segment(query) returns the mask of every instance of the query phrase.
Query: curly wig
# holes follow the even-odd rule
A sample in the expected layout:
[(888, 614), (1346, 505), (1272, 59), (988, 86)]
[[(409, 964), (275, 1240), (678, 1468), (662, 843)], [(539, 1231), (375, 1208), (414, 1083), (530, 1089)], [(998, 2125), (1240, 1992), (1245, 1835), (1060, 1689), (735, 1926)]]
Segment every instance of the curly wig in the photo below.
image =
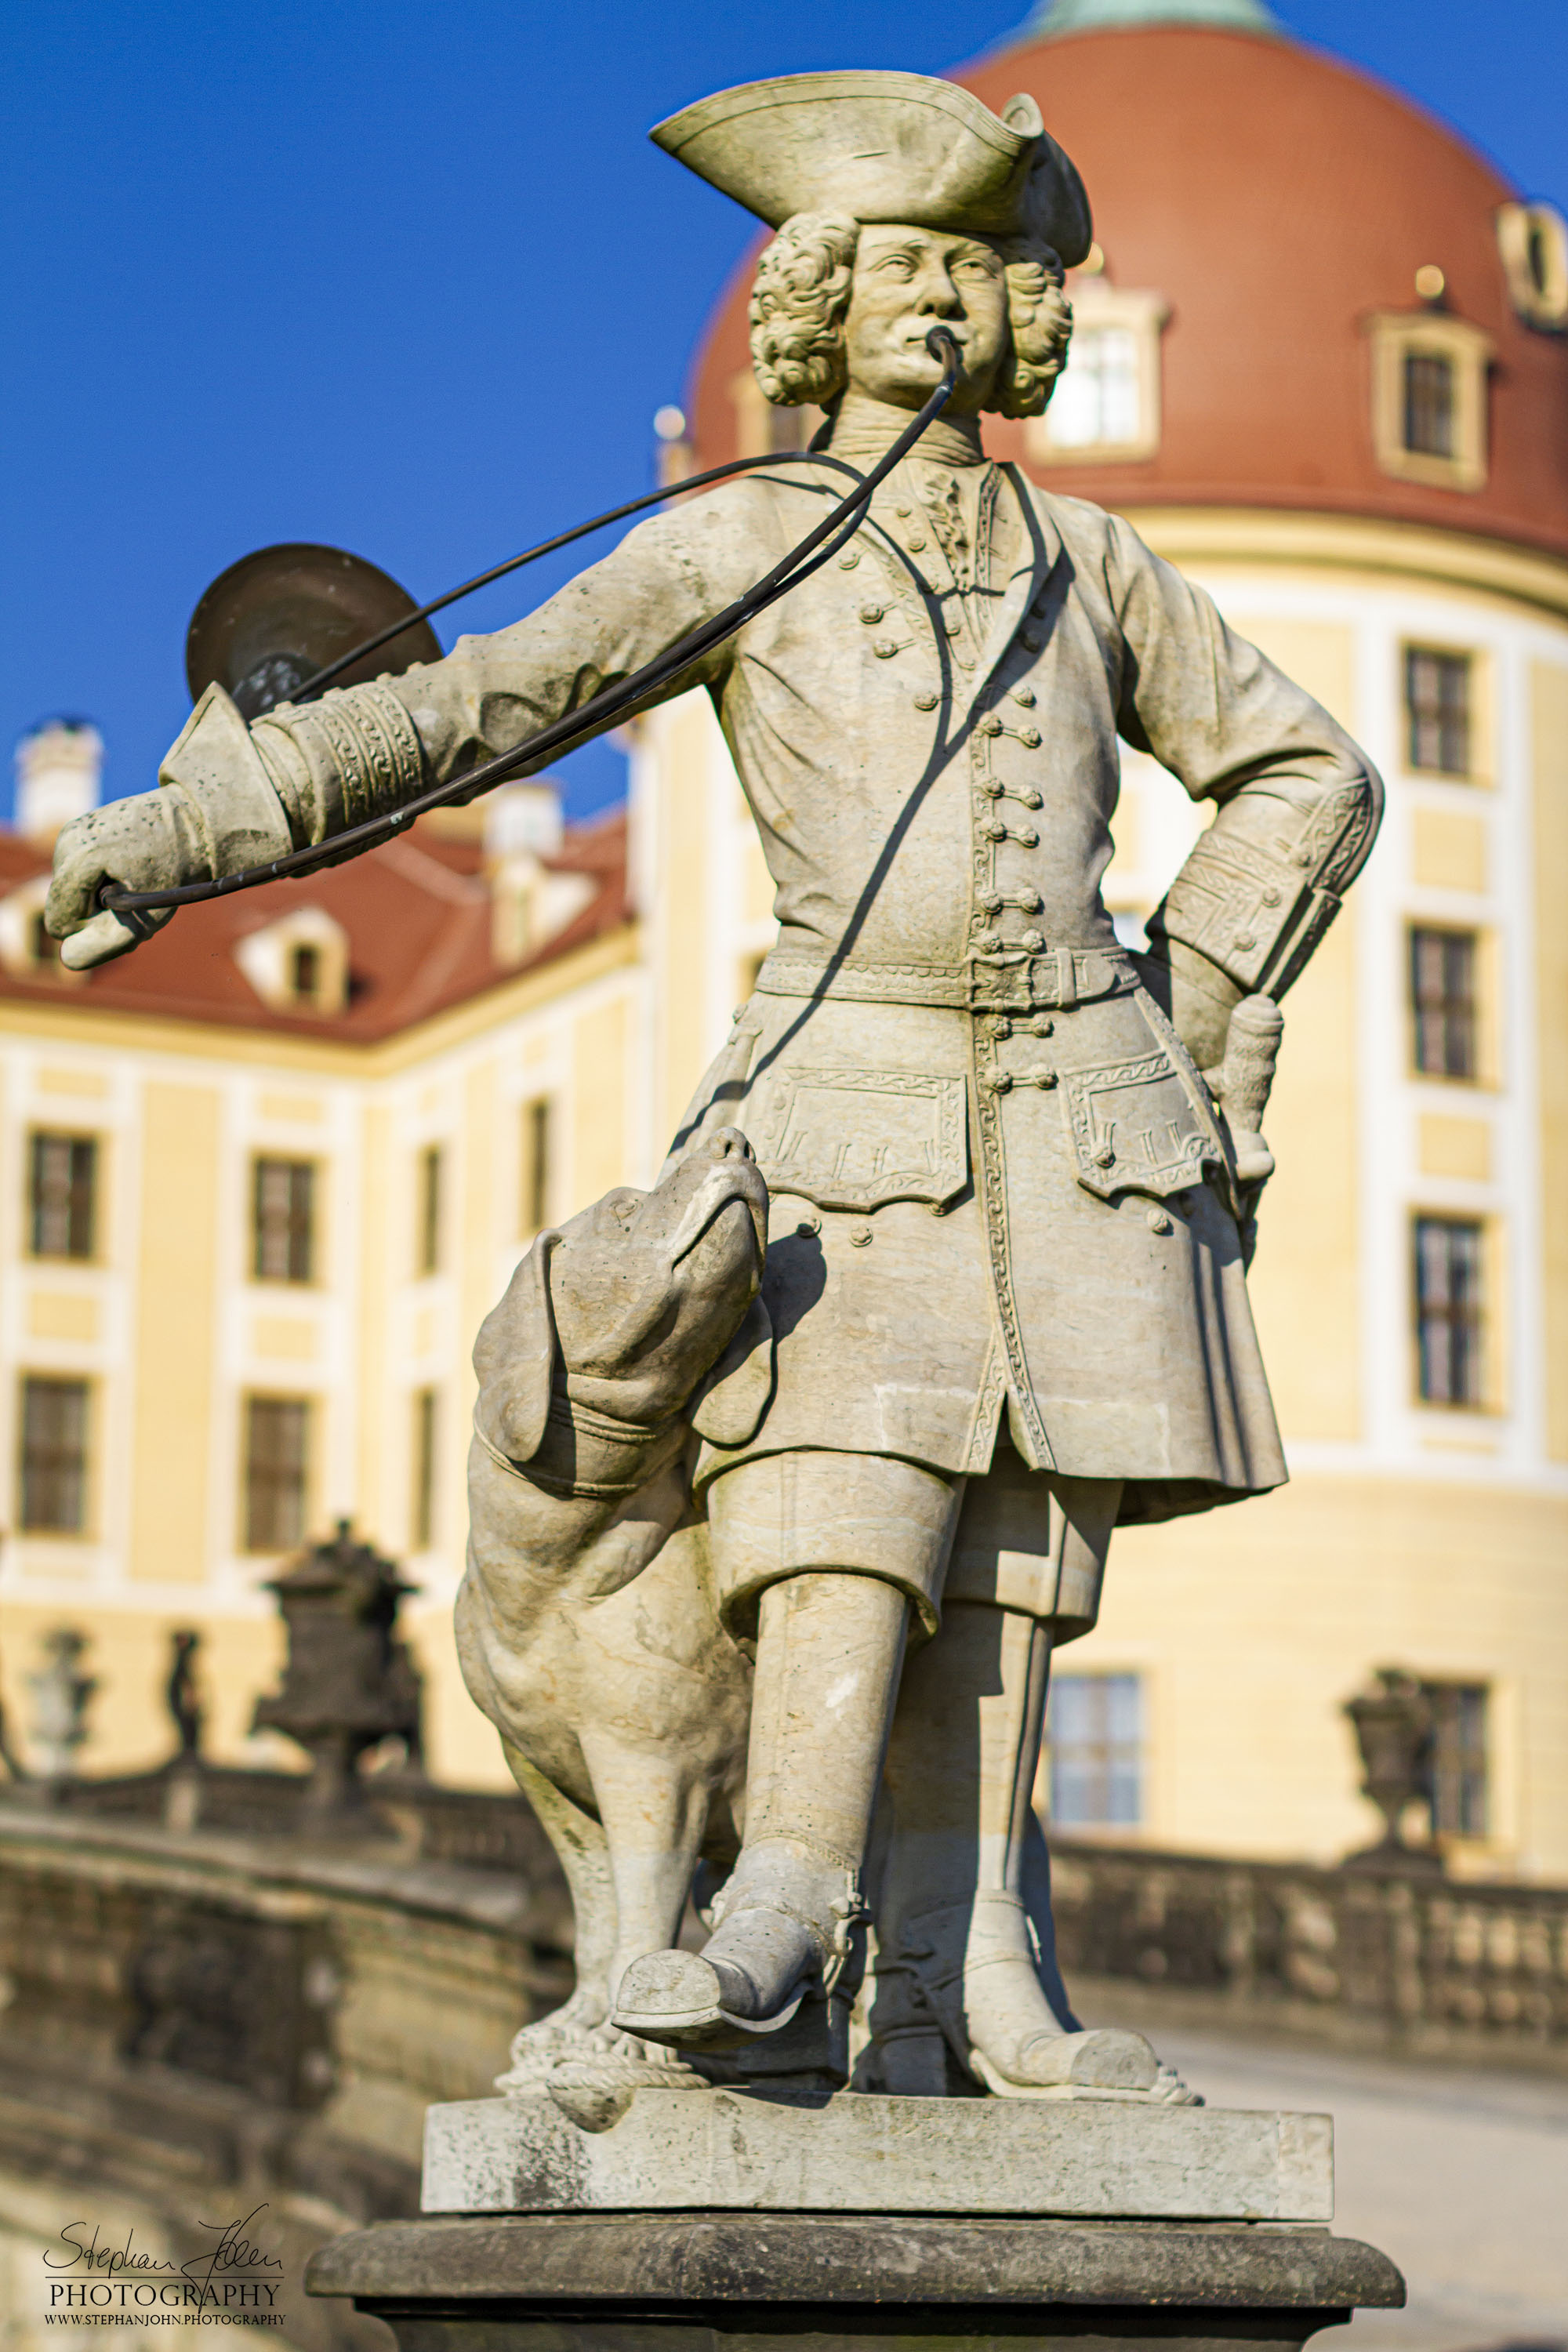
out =
[[(774, 404), (832, 406), (845, 388), (847, 377), (842, 325), (849, 299), (859, 225), (843, 215), (800, 213), (787, 218), (760, 257), (750, 304), (751, 343), (754, 370), (764, 396)], [(1059, 257), (1042, 241), (1020, 237), (993, 240), (1005, 268), (1011, 348), (987, 406), (1013, 418), (1042, 414), (1067, 358), (1073, 320)]]

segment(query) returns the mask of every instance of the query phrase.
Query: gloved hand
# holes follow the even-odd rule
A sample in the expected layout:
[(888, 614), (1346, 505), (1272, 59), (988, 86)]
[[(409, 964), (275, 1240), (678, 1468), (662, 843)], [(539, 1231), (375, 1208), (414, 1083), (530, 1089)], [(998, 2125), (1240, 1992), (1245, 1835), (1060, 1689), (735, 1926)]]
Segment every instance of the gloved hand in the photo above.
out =
[(61, 830), (44, 917), (50, 934), (62, 941), (61, 960), (68, 969), (84, 971), (122, 955), (169, 920), (170, 909), (120, 917), (97, 908), (98, 890), (106, 882), (134, 891), (169, 887), (233, 873), (285, 855), (294, 845), (289, 814), (273, 774), (262, 759), (241, 716), (221, 687), (207, 688), (160, 770), (160, 788), (91, 811)]
[(1217, 1070), (1224, 1061), (1231, 1013), (1247, 992), (1206, 957), (1179, 940), (1161, 939), (1150, 952), (1133, 957), (1142, 982), (1166, 1014), (1200, 1073)]
[(62, 828), (55, 847), (53, 873), (44, 914), (49, 934), (62, 941), (61, 961), (68, 969), (83, 971), (125, 953), (169, 920), (173, 908), (123, 917), (98, 909), (98, 891), (105, 882), (130, 891), (157, 889), (210, 877), (212, 870), (205, 840), (185, 793), (177, 788), (153, 790), (89, 812)]

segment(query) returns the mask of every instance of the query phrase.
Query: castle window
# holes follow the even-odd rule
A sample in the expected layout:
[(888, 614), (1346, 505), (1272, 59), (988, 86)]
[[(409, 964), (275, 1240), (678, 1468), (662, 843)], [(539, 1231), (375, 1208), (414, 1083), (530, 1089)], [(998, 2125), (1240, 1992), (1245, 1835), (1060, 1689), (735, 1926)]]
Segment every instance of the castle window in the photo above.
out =
[(1154, 293), (1117, 289), (1100, 276), (1073, 282), (1075, 325), (1068, 359), (1045, 413), (1026, 425), (1026, 449), (1031, 460), (1045, 464), (1135, 462), (1152, 457), (1158, 451), (1161, 430), (1161, 331), (1169, 309)]
[(1367, 321), (1372, 341), (1372, 433), (1376, 464), (1385, 475), (1434, 488), (1473, 492), (1485, 485), (1488, 468), (1488, 384), (1493, 343), (1482, 330), (1443, 310), (1426, 307), (1416, 311), (1378, 314)]
[(1514, 310), (1528, 324), (1549, 332), (1568, 327), (1568, 225), (1552, 205), (1510, 203), (1500, 207), (1496, 219), (1499, 248)]
[(49, 877), (39, 874), (0, 898), (0, 967), (16, 978), (29, 982), (45, 982), (70, 986), (89, 985), (88, 974), (74, 972), (60, 961), (60, 945), (48, 932), (44, 914)]
[(1053, 400), (1049, 438), (1058, 448), (1082, 449), (1102, 445), (1124, 445), (1139, 439), (1141, 431), (1140, 368), (1137, 339), (1130, 328), (1107, 326), (1087, 328), (1074, 348)]
[(290, 971), (292, 992), (300, 1002), (314, 1004), (320, 992), (321, 979), (321, 951), (315, 944), (302, 943), (293, 947), (290, 952)]
[(244, 1549), (250, 1552), (273, 1552), (290, 1549), (303, 1541), (306, 1523), (311, 1404), (307, 1399), (254, 1395), (246, 1401), (244, 1479)]
[(431, 1146), (420, 1152), (417, 1171), (417, 1219), (416, 1243), (416, 1271), (422, 1276), (433, 1275), (439, 1270), (441, 1254), (443, 1154), (439, 1146)]
[(1473, 1082), (1478, 1075), (1477, 940), (1475, 933), (1418, 926), (1411, 931), (1411, 1003), (1414, 1027), (1415, 1067), (1423, 1076)]
[(29, 1176), (29, 1214), (31, 1255), (36, 1257), (88, 1261), (93, 1256), (95, 1242), (97, 1172), (97, 1145), (91, 1138), (41, 1132), (32, 1135)]
[(1454, 456), (1455, 405), (1454, 364), (1447, 355), (1428, 352), (1407, 351), (1404, 362), (1404, 446), (1407, 452), (1447, 459)]
[(1485, 1837), (1488, 1828), (1488, 1689), (1486, 1685), (1427, 1680), (1420, 1685), (1432, 1712), (1432, 1731), (1423, 1773), (1435, 1832), (1440, 1836)]
[(427, 1549), (434, 1540), (438, 1391), (426, 1387), (414, 1396), (413, 1465), (414, 1471), (411, 1518), (411, 1542), (416, 1550)]
[(1134, 1674), (1058, 1675), (1050, 1686), (1047, 1728), (1051, 1822), (1058, 1828), (1133, 1827), (1142, 1815), (1142, 1694), (1141, 1678)]
[(1468, 655), (1410, 646), (1405, 650), (1406, 755), (1411, 770), (1458, 777), (1471, 775), (1472, 663)]
[(314, 1251), (314, 1167), (309, 1162), (260, 1157), (254, 1162), (252, 1276), (258, 1281), (308, 1284), (312, 1280)]
[(89, 1386), (84, 1380), (28, 1376), (22, 1379), (18, 1526), (24, 1533), (81, 1534), (87, 1524)]
[(301, 906), (241, 937), (233, 950), (237, 963), (261, 1002), (272, 1011), (289, 1017), (326, 1018), (342, 1014), (350, 1003), (349, 937), (343, 927), (321, 908)]
[(1418, 1395), (1422, 1402), (1477, 1411), (1484, 1402), (1483, 1316), (1483, 1228), (1479, 1222), (1420, 1214), (1414, 1223), (1414, 1277)]
[(539, 1097), (522, 1105), (521, 1212), (522, 1234), (528, 1238), (542, 1229), (548, 1221), (551, 1189), (552, 1123), (551, 1103), (547, 1097)]

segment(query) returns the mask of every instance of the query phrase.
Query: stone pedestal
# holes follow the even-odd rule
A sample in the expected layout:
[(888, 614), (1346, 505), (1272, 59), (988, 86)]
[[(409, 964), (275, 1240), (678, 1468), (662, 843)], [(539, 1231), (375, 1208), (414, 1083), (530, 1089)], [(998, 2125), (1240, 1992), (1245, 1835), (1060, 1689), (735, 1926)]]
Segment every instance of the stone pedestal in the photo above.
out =
[(345, 2295), (391, 2325), (401, 2352), (795, 2352), (985, 2351), (989, 2345), (1124, 2352), (1153, 2344), (1182, 2352), (1290, 2352), (1321, 2328), (1347, 2321), (1354, 2306), (1402, 2305), (1404, 2282), (1384, 2255), (1320, 2227), (1121, 2222), (1078, 2223), (1044, 2219), (733, 2212), (447, 2218), (387, 2224), (333, 2242), (315, 2255), (306, 2278), (311, 2294)]
[(311, 2294), (346, 2296), (392, 2325), (402, 2352), (868, 2352), (895, 2339), (939, 2352), (1090, 2344), (1106, 2352), (1156, 2343), (1184, 2352), (1288, 2352), (1360, 2306), (1403, 2304), (1400, 2274), (1375, 2249), (1331, 2236), (1331, 2128), (1328, 2118), (1095, 2101), (921, 2100), (845, 2094), (827, 2100), (639, 2089), (584, 2126), (543, 2099), (467, 2103), (429, 2112), (422, 2221), (387, 2224), (336, 2241), (315, 2255), (306, 2280)]
[(601, 2107), (595, 2129), (575, 2122), (548, 2095), (435, 2105), (426, 2114), (422, 2204), (426, 2212), (652, 2211), (675, 2210), (953, 2214), (1327, 2223), (1332, 2217), (1332, 2135), (1330, 2116), (1152, 2105), (1128, 2099), (958, 2099), (885, 2096), (847, 2092), (829, 2097), (729, 2090), (637, 2089)]

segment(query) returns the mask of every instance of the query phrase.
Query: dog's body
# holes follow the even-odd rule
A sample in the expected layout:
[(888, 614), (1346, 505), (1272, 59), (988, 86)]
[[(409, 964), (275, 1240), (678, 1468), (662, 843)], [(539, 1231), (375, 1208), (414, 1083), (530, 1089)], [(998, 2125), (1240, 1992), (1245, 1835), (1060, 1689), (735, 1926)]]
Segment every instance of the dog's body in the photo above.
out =
[(758, 1294), (765, 1247), (766, 1189), (742, 1137), (727, 1129), (695, 1147), (649, 1194), (621, 1191), (535, 1243), (475, 1345), (480, 1385), (469, 1471), (471, 1528), (468, 1570), (456, 1610), (459, 1657), (470, 1694), (500, 1729), (510, 1765), (555, 1845), (572, 1888), (577, 1920), (577, 1989), (567, 2009), (519, 2036), (512, 2081), (536, 2076), (607, 2018), (615, 1982), (628, 1960), (675, 1942), (694, 1866), (703, 1855), (726, 1864), (740, 1844), (752, 1677), (751, 1660), (721, 1627), (710, 1577), (705, 1525), (689, 1502), (694, 1424), (732, 1444), (751, 1433), (772, 1390), (772, 1335)]

